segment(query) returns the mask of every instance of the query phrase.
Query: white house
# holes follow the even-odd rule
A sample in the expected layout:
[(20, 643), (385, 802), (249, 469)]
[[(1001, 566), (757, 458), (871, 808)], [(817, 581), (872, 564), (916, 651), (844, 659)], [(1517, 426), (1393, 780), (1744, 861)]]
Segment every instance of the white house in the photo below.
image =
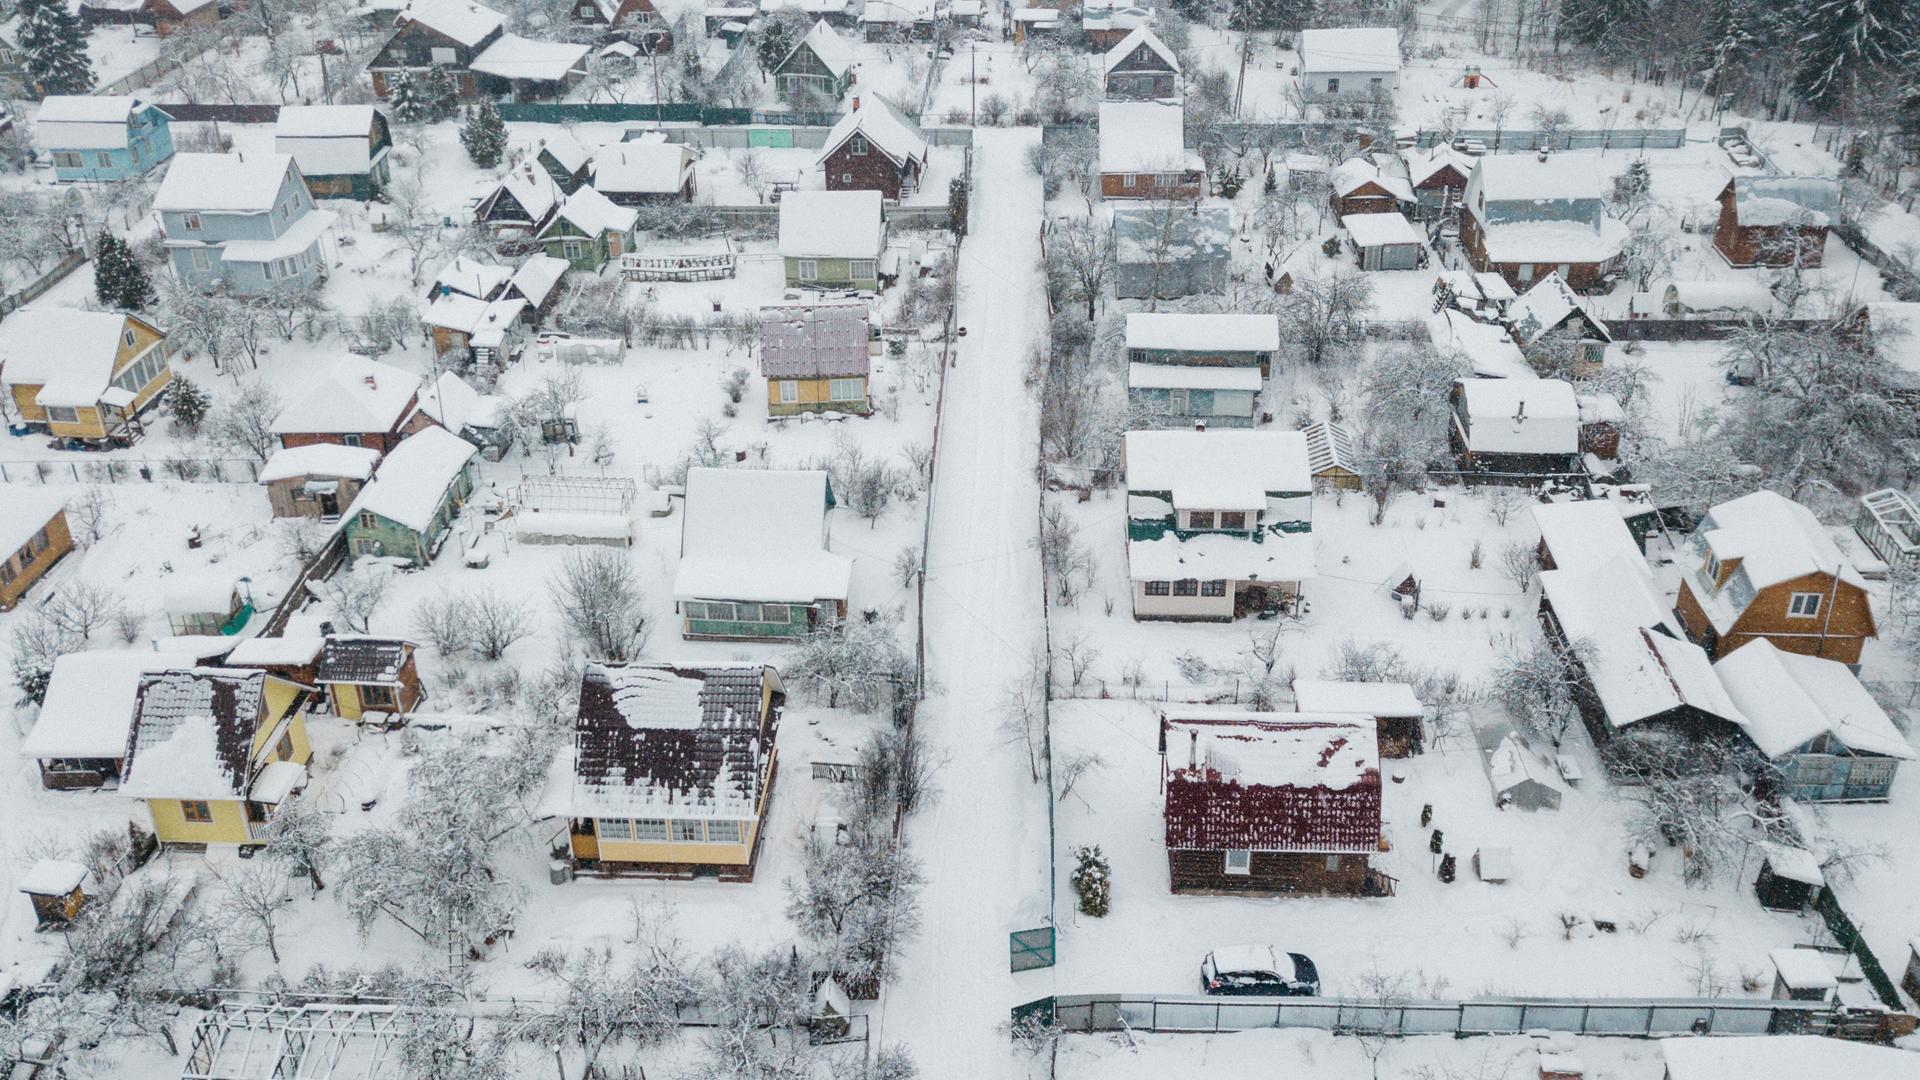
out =
[(1302, 92), (1310, 98), (1342, 96), (1368, 98), (1390, 95), (1397, 90), (1401, 61), (1399, 34), (1394, 28), (1329, 28), (1301, 30), (1296, 47), (1298, 79)]

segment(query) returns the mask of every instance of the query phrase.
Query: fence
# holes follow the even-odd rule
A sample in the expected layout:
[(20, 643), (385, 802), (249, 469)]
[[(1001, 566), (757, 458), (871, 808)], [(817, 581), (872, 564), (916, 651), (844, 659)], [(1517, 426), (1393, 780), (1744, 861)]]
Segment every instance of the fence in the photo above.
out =
[[(668, 141), (706, 148), (739, 149), (754, 147), (773, 149), (791, 147), (822, 148), (832, 127), (817, 125), (753, 126), (723, 125), (710, 127), (667, 128), (662, 131)], [(936, 147), (970, 147), (973, 142), (973, 129), (957, 127), (935, 127), (923, 129), (928, 145)]]
[(176, 122), (218, 122), (244, 124), (264, 124), (276, 122), (282, 107), (278, 104), (213, 104), (168, 103), (157, 106)]
[(1815, 909), (1820, 913), (1838, 945), (1849, 951), (1858, 959), (1864, 977), (1884, 1004), (1897, 1011), (1904, 1008), (1898, 991), (1851, 918), (1841, 906), (1830, 886), (1823, 886), (1815, 898)]
[(1846, 220), (1835, 224), (1832, 230), (1846, 245), (1863, 259), (1880, 270), (1898, 286), (1914, 293), (1920, 293), (1920, 274), (1910, 265), (1903, 262), (1872, 243), (1857, 224)]
[(509, 122), (563, 123), (673, 123), (704, 126), (754, 125), (830, 127), (841, 118), (836, 114), (826, 113), (705, 106), (693, 103), (501, 103), (497, 107), (502, 119)]
[(41, 295), (68, 276), (87, 261), (86, 251), (76, 250), (63, 257), (44, 274), (18, 291), (0, 299), (0, 317), (7, 315)]
[(1830, 320), (1808, 319), (1764, 320), (1746, 317), (1703, 317), (1686, 319), (1649, 318), (1645, 319), (1610, 320), (1606, 327), (1614, 339), (1624, 341), (1692, 341), (1718, 339), (1743, 329), (1763, 325), (1771, 329), (1802, 331), (1820, 329), (1831, 325)]
[(258, 479), (260, 463), (252, 458), (179, 458), (159, 460), (140, 458), (98, 458), (89, 456), (86, 460), (66, 459), (41, 461), (0, 461), (0, 483), (50, 484), (55, 483), (139, 483), (171, 480), (210, 483), (254, 483)]
[(1328, 998), (1226, 999), (1203, 996), (1058, 995), (1017, 1007), (1013, 1016), (1051, 1022), (1066, 1032), (1087, 1033), (1127, 1030), (1178, 1033), (1216, 1033), (1265, 1028), (1307, 1028), (1349, 1033), (1371, 1033), (1397, 1036), (1513, 1034), (1542, 1029), (1586, 1035), (1655, 1036), (1696, 1034), (1759, 1035), (1826, 1032), (1836, 1019), (1829, 1003), (1759, 999), (1604, 999), (1504, 998), (1454, 1002), (1396, 1002)]
[(1456, 140), (1477, 140), (1493, 153), (1514, 153), (1533, 152), (1544, 146), (1552, 150), (1617, 149), (1677, 149), (1686, 145), (1686, 129), (1624, 129), (1554, 131), (1527, 129), (1466, 129), (1446, 131), (1435, 129), (1421, 129), (1416, 136), (1416, 145), (1425, 148)]

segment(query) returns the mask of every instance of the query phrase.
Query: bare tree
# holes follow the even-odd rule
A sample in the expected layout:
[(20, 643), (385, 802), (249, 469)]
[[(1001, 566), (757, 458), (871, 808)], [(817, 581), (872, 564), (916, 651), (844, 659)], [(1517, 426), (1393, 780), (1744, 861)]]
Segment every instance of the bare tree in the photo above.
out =
[(94, 484), (87, 487), (66, 505), (67, 516), (76, 533), (76, 538), (84, 545), (94, 544), (104, 537), (110, 523), (112, 506), (112, 495), (104, 485)]
[(1096, 304), (1102, 301), (1114, 271), (1115, 255), (1110, 232), (1088, 218), (1053, 218), (1047, 227), (1046, 268), (1047, 278), (1058, 299), (1078, 299), (1085, 304), (1086, 318), (1090, 321), (1096, 317)]
[(329, 604), (333, 614), (351, 633), (369, 633), (371, 619), (384, 602), (394, 571), (387, 564), (356, 560), (351, 565), (335, 573), (334, 577), (311, 587), (314, 593)]
[(1495, 699), (1523, 729), (1545, 738), (1558, 748), (1567, 730), (1578, 717), (1573, 679), (1575, 666), (1592, 662), (1593, 646), (1584, 640), (1570, 643), (1565, 652), (1548, 643), (1537, 641), (1529, 645), (1516, 645), (1499, 662), (1491, 678), (1491, 690)]
[(1009, 681), (1003, 689), (998, 710), (1001, 718), (998, 730), (1004, 742), (1021, 748), (1024, 753), (1032, 781), (1037, 783), (1041, 780), (1046, 736), (1046, 716), (1045, 685), (1042, 677), (1047, 661), (1044, 655), (1037, 654), (1029, 660), (1026, 671)]
[(1767, 786), (1776, 769), (1748, 743), (1735, 736), (1692, 737), (1672, 731), (1631, 729), (1612, 740), (1607, 750), (1607, 765), (1638, 804), (1631, 823), (1635, 842), (1650, 849), (1671, 845), (1681, 850), (1684, 878), (1691, 886), (1704, 887), (1741, 864), (1751, 844), (1764, 840), (1790, 840), (1792, 832), (1779, 807), (1754, 796), (1755, 786)]
[(215, 870), (215, 876), (223, 888), (220, 905), (223, 920), (228, 926), (238, 928), (266, 949), (276, 969), (282, 964), (278, 945), (279, 919), (284, 908), (291, 898), (287, 888), (289, 879), (284, 867), (270, 862), (256, 859), (231, 866), (225, 873)]
[(1530, 587), (1541, 566), (1537, 545), (1521, 540), (1514, 540), (1506, 543), (1501, 549), (1499, 563), (1500, 571), (1515, 587), (1518, 592), (1525, 593)]
[(1372, 282), (1366, 274), (1353, 273), (1300, 278), (1282, 300), (1280, 315), (1283, 327), (1304, 362), (1317, 365), (1359, 340), (1364, 332), (1366, 318), (1373, 308)]
[(550, 584), (554, 602), (565, 626), (591, 659), (617, 661), (631, 659), (644, 647), (650, 628), (645, 611), (643, 594), (631, 563), (622, 553), (602, 547), (568, 553)]
[(231, 450), (246, 452), (264, 463), (278, 445), (278, 438), (273, 429), (273, 422), (282, 410), (282, 403), (277, 393), (265, 383), (256, 381), (242, 385), (237, 392), (217, 405), (207, 426), (210, 438), (215, 444)]

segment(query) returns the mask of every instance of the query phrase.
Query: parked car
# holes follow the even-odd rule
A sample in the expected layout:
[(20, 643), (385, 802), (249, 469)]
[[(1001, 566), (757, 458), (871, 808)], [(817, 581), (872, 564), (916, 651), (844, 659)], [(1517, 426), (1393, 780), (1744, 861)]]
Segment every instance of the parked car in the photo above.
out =
[(1320, 983), (1317, 968), (1312, 960), (1303, 954), (1287, 952), (1275, 946), (1261, 944), (1226, 947), (1209, 953), (1201, 963), (1201, 986), (1204, 993), (1217, 995), (1314, 996), (1319, 993)]

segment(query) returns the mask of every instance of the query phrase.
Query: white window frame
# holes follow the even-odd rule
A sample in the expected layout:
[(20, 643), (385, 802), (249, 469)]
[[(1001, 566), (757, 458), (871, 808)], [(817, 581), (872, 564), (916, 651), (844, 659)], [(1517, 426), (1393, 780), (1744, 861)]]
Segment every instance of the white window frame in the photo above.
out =
[(190, 265), (193, 270), (203, 272), (210, 272), (213, 267), (207, 249), (203, 248), (190, 249)]
[(1516, 275), (1521, 282), (1530, 282), (1534, 280), (1535, 274), (1535, 264), (1529, 263), (1518, 264)]
[(798, 259), (796, 277), (803, 281), (811, 281), (818, 280), (820, 275), (819, 268), (819, 263), (817, 259)]
[[(706, 823), (708, 843), (739, 844), (744, 842), (746, 830), (743, 822), (736, 820), (711, 820)], [(716, 831), (725, 832), (731, 830), (731, 836), (723, 835), (715, 836)]]
[(1817, 592), (1796, 592), (1791, 594), (1787, 615), (1793, 618), (1815, 618), (1820, 615), (1824, 600), (1824, 594)]
[(697, 819), (671, 819), (670, 824), (670, 834), (673, 843), (706, 843), (704, 820)]
[(631, 823), (633, 836), (636, 842), (666, 842), (670, 835), (666, 819), (633, 819)]
[(856, 259), (849, 262), (849, 277), (855, 281), (874, 278), (876, 274), (875, 261), (870, 259)]
[(457, 63), (457, 49), (437, 46), (430, 49), (430, 59), (432, 64), (436, 66), (450, 66)]
[[(1252, 853), (1250, 849), (1226, 849), (1223, 854), (1223, 874), (1234, 876), (1248, 876), (1251, 872), (1251, 857)], [(1236, 867), (1236, 856), (1239, 863)]]
[(794, 404), (798, 402), (798, 381), (794, 379), (784, 379), (778, 381), (778, 399), (780, 404)]
[(855, 402), (865, 399), (863, 380), (857, 378), (829, 379), (829, 400), (833, 402)]
[(77, 411), (76, 407), (48, 406), (45, 412), (50, 423), (65, 423), (72, 424), (78, 422)]
[(1132, 173), (1121, 174), (1121, 182), (1123, 187), (1130, 189), (1136, 186), (1137, 175)]
[(629, 819), (619, 818), (603, 818), (597, 820), (598, 834), (601, 839), (606, 840), (624, 841), (632, 839), (632, 824)]
[(53, 155), (56, 167), (75, 169), (84, 168), (84, 156), (76, 151), (56, 151)]

